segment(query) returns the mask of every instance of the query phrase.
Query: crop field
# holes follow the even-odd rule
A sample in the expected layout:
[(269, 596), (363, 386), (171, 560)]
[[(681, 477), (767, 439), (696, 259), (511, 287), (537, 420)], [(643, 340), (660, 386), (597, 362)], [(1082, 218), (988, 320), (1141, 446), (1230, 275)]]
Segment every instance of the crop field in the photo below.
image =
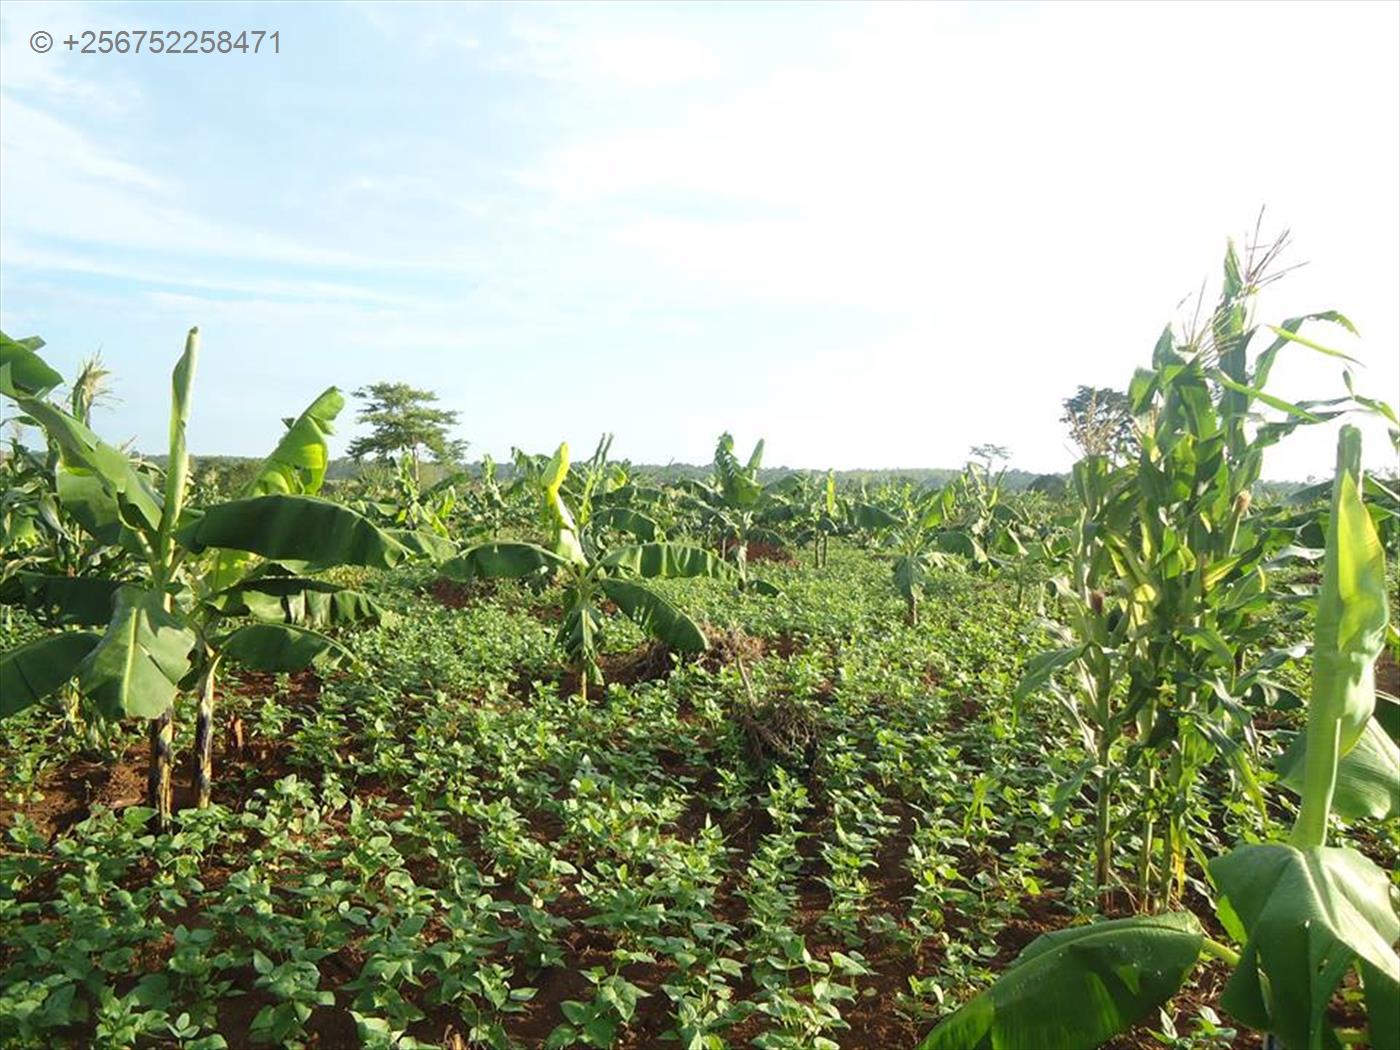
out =
[(982, 983), (1028, 941), (1086, 904), (1070, 856), (1085, 844), (1082, 821), (1050, 829), (1058, 756), (1038, 718), (1011, 729), (1009, 699), (1031, 628), (1011, 589), (949, 575), (917, 628), (902, 625), (881, 564), (867, 552), (837, 546), (825, 570), (763, 566), (789, 601), (739, 596), (715, 583), (678, 582), (672, 590), (714, 633), (711, 651), (679, 666), (635, 630), (618, 631), (601, 659), (613, 672), (606, 698), (584, 706), (558, 686), (552, 642), (558, 597), (439, 583), (410, 572), (377, 581), (373, 594), (400, 617), (349, 640), (372, 674), (256, 676), (227, 684), (221, 710), (242, 725), (240, 750), (227, 733), (217, 756), (221, 801), (166, 842), (146, 836), (140, 802), (146, 761), (135, 735), (115, 765), (65, 757), (62, 727), (32, 719), (5, 765), (6, 783), (23, 798), (36, 793), (4, 877), (45, 921), (7, 927), (12, 980), (74, 979), (79, 997), (109, 987), (116, 997), (93, 1013), (100, 1031), (119, 1044), (160, 1010), (221, 1032), (231, 1045), (302, 1040), (337, 1046), (357, 1043), (356, 1021), (439, 1045), (445, 1032), (536, 1045), (567, 1021), (599, 1045), (653, 1046), (684, 1028), (740, 1045), (766, 1031), (773, 1046), (807, 1045), (820, 1034), (849, 1046), (908, 1046), (942, 1002)]
[[(1297, 427), (1394, 409), (1348, 383), (1349, 399), (1294, 403), (1264, 391), (1277, 354), (1323, 352), (1339, 313), (1256, 324), (1251, 306), (1266, 262), (1228, 253), (1219, 303), (1200, 330), (1165, 334), (1112, 415), (1097, 390), (1069, 418), (1084, 455), (1070, 476), (1011, 490), (995, 451), (938, 481), (768, 471), (724, 434), (701, 478), (613, 462), (606, 437), (587, 461), (558, 450), (450, 469), (412, 444), (347, 478), (327, 480), (327, 437), (345, 399), (332, 388), (287, 422), (269, 457), (236, 472), (189, 457), (184, 431), (197, 397), (198, 332), (174, 368), (169, 453), (145, 459), (98, 438), (91, 419), (93, 373), (65, 384), (37, 339), (0, 339), (0, 391), (24, 430), (5, 455), (0, 568), (0, 1047), (595, 1047), (600, 1048), (1231, 1047), (1400, 1046), (1400, 922), (1394, 907), (1400, 852), (1395, 555), (1400, 517), (1395, 481), (1362, 472), (1359, 430), (1340, 430), (1336, 478), (1283, 492), (1258, 483), (1263, 451)], [(395, 389), (383, 384), (371, 410), (390, 420)]]

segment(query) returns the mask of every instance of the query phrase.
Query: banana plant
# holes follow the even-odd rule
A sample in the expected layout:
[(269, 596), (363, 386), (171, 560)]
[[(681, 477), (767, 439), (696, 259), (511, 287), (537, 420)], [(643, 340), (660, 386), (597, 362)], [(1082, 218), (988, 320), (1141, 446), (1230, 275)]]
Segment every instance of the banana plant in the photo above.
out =
[[(534, 478), (543, 518), (548, 524), (549, 538), (545, 545), (522, 542), (494, 542), (475, 546), (440, 566), (445, 575), (466, 583), (478, 578), (518, 579), (536, 583), (557, 582), (564, 591), (563, 615), (557, 637), (572, 670), (578, 674), (580, 694), (586, 701), (589, 684), (604, 684), (598, 658), (606, 602), (610, 602), (650, 636), (684, 653), (706, 650), (709, 644), (699, 625), (661, 595), (638, 581), (645, 579), (691, 577), (738, 580), (736, 570), (706, 550), (677, 543), (649, 540), (604, 549), (600, 542), (602, 531), (599, 514), (589, 515), (590, 528), (582, 528), (561, 492), (570, 468), (568, 446), (563, 443)], [(636, 530), (650, 536), (646, 523), (611, 514), (606, 528), (616, 531)]]
[(821, 482), (808, 474), (792, 474), (769, 487), (770, 492), (784, 495), (786, 502), (786, 515), (774, 515), (773, 520), (784, 523), (798, 546), (812, 545), (813, 568), (822, 568), (827, 564), (830, 536), (841, 533), (847, 526), (849, 515), (849, 502), (838, 492), (834, 471), (829, 470)]
[(478, 485), (466, 487), (464, 491), (460, 516), (464, 530), (469, 534), (484, 534), (491, 540), (496, 539), (507, 520), (509, 508), (496, 477), (496, 465), (491, 455), (483, 455), (480, 468), (480, 480)]
[(190, 687), (198, 694), (195, 789), (201, 808), (211, 801), (213, 709), (217, 670), (224, 659), (255, 669), (288, 671), (344, 655), (343, 647), (316, 628), (379, 615), (371, 601), (311, 577), (324, 568), (343, 564), (390, 567), (409, 555), (408, 548), (349, 508), (314, 498), (327, 468), (326, 436), (344, 398), (331, 387), (294, 421), (240, 498), (198, 510), (185, 505), (190, 466), (185, 434), (200, 340), (192, 328), (173, 373), (168, 460), (163, 483), (157, 487), (129, 456), (104, 442), (77, 418), (44, 397), (58, 379), (29, 347), (12, 341), (0, 345), (0, 390), (59, 447), (59, 499), (93, 536), (123, 545), (140, 559), (143, 572), (130, 582), (87, 577), (38, 576), (26, 579), (25, 601), (44, 609), (57, 609), (61, 622), (94, 629), (48, 635), (0, 656), (0, 717), (28, 708), (72, 680), (95, 712), (105, 718), (138, 717), (150, 720), (151, 759), (148, 791), (158, 826), (168, 827), (172, 809), (173, 717), (177, 698)]
[(718, 440), (713, 462), (713, 477), (710, 484), (692, 480), (686, 484), (692, 508), (699, 513), (704, 524), (717, 535), (721, 556), (732, 563), (737, 571), (740, 587), (766, 594), (777, 594), (777, 588), (763, 580), (750, 580), (747, 567), (748, 546), (751, 542), (760, 541), (782, 546), (782, 537), (770, 526), (776, 521), (787, 520), (788, 508), (778, 488), (764, 486), (758, 478), (766, 443), (760, 438), (746, 463), (741, 463), (735, 454), (733, 436), (726, 432)]
[[(1355, 849), (1327, 846), (1328, 825), (1345, 766), (1375, 723), (1374, 664), (1384, 644), (1389, 614), (1383, 546), (1362, 499), (1359, 431), (1342, 427), (1313, 645), (1312, 685), (1306, 723), (1300, 810), (1287, 840), (1243, 844), (1208, 864), (1222, 897), (1216, 906), (1223, 926), (1242, 947), (1239, 951), (1205, 936), (1194, 916), (1182, 911), (1109, 921), (1044, 935), (1028, 946), (998, 981), (937, 1026), (921, 1044), (921, 1050), (1034, 1046), (1076, 1048), (1097, 1047), (1176, 994), (1202, 957), (1223, 960), (1234, 969), (1222, 995), (1222, 1007), (1247, 1026), (1275, 1035), (1285, 1047), (1337, 1050), (1346, 1045), (1400, 1046), (1400, 923), (1388, 874)], [(1338, 1031), (1327, 1009), (1345, 977), (1354, 971), (1364, 994), (1367, 1030)], [(1400, 764), (1350, 772), (1353, 778), (1370, 775), (1378, 792), (1400, 775)]]
[(463, 473), (449, 474), (423, 490), (415, 473), (408, 462), (400, 459), (395, 465), (393, 496), (390, 523), (392, 527), (444, 537), (450, 536), (449, 522), (457, 504), (457, 485), (466, 480)]
[(894, 511), (872, 503), (859, 503), (852, 508), (852, 518), (857, 527), (874, 532), (891, 563), (891, 578), (895, 590), (906, 602), (906, 621), (911, 625), (917, 624), (919, 602), (936, 569), (959, 565), (959, 558), (975, 563), (986, 557), (979, 543), (968, 531), (947, 524), (955, 509), (956, 490), (948, 487), (915, 495), (908, 492)]

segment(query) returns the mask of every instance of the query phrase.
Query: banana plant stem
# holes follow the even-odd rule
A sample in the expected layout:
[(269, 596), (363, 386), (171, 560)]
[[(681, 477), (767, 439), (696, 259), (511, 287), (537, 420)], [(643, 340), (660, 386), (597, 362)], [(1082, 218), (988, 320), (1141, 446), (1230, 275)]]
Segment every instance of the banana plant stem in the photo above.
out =
[(1232, 967), (1237, 967), (1240, 962), (1240, 955), (1230, 947), (1208, 937), (1203, 939), (1201, 949), (1202, 955), (1222, 961)]

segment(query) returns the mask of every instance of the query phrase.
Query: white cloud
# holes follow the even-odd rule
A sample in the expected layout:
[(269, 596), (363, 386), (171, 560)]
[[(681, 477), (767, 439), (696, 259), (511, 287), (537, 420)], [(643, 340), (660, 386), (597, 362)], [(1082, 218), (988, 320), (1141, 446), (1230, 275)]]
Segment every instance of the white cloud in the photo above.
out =
[(318, 249), (266, 231), (225, 225), (179, 205), (180, 186), (99, 145), (93, 137), (42, 110), (0, 93), (0, 150), (5, 155), (4, 188), (0, 195), (0, 227), (7, 246), (14, 237), (48, 238), (132, 252), (247, 259), (311, 266), (366, 265), (369, 258), (339, 251)]
[(634, 88), (646, 88), (696, 81), (716, 73), (725, 66), (720, 52), (703, 41), (677, 32), (672, 28), (651, 26), (656, 20), (643, 8), (632, 5), (577, 7), (565, 6), (513, 10), (509, 21), (512, 45), (494, 57), (496, 68), (527, 73), (545, 79), (590, 86), (606, 80)]

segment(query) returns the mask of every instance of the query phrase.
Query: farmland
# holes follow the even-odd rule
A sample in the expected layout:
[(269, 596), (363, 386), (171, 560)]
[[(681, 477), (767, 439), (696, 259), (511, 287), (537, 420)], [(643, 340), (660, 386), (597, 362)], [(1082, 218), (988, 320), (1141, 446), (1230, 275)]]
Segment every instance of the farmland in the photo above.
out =
[(1341, 430), (1336, 478), (1282, 500), (1257, 484), (1265, 451), (1294, 430), (1351, 414), (1395, 415), (1348, 383), (1349, 398), (1293, 404), (1265, 391), (1275, 356), (1322, 351), (1339, 314), (1256, 323), (1251, 302), (1266, 263), (1230, 251), (1217, 308), (1200, 330), (1165, 334), (1133, 379), (1118, 423), (1078, 417), (1085, 454), (1060, 490), (1010, 492), (990, 460), (937, 485), (844, 482), (827, 473), (764, 474), (762, 443), (749, 452), (724, 434), (704, 480), (650, 475), (610, 459), (607, 439), (584, 461), (563, 447), (424, 479), (416, 457), (326, 485), (327, 438), (344, 399), (331, 389), (293, 416), (266, 460), (237, 483), (190, 463), (183, 429), (198, 405), (195, 332), (176, 366), (166, 469), (100, 441), (79, 397), (64, 402), (40, 341), (4, 340), (3, 393), (31, 429), (7, 456), (0, 649), (5, 673), (0, 921), (0, 1043), (7, 1046), (732, 1047), (1235, 1046), (1389, 1045), (1400, 988), (1392, 885), (1400, 854), (1395, 788), (1396, 552), (1400, 515), (1393, 482), (1362, 475), (1358, 431)]

